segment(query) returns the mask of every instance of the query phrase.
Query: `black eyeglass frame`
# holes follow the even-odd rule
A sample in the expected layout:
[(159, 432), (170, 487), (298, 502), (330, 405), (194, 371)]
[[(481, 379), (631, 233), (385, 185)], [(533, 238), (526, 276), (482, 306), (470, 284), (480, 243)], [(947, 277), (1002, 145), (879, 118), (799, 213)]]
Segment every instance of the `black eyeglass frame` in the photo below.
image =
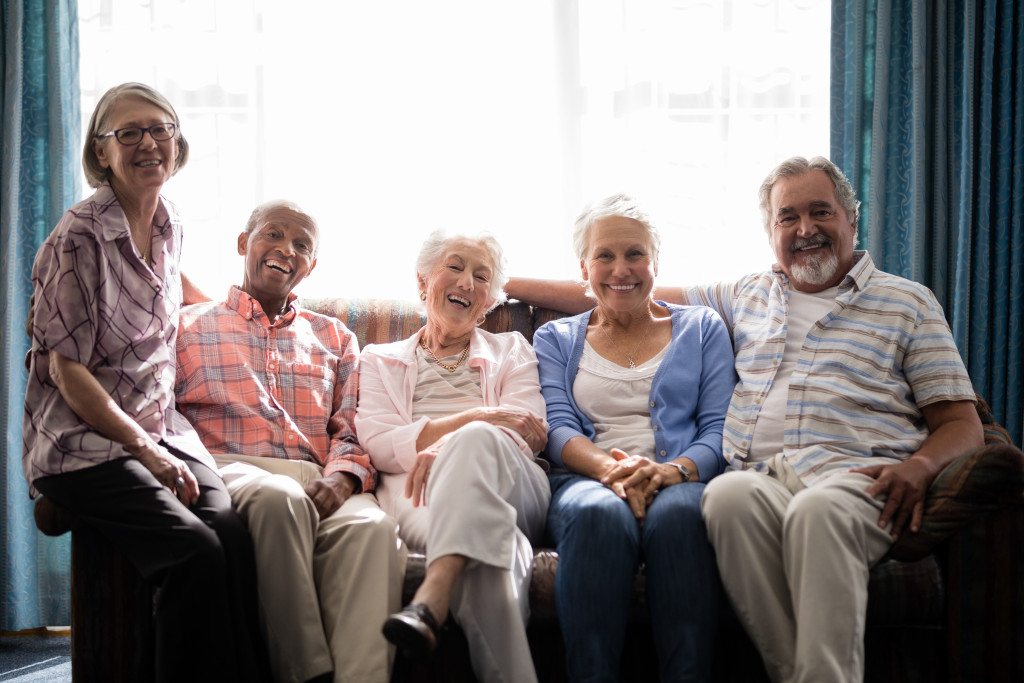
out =
[[(146, 127), (133, 126), (115, 130), (96, 136), (97, 139), (103, 139), (113, 136), (121, 144), (127, 146), (139, 145), (147, 132), (154, 141), (166, 141), (175, 137), (178, 128), (177, 124), (170, 122), (159, 123)], [(134, 142), (126, 142), (122, 140), (122, 135), (126, 131), (139, 131), (139, 139)], [(168, 130), (166, 137), (158, 136), (153, 133), (153, 129), (164, 127)]]

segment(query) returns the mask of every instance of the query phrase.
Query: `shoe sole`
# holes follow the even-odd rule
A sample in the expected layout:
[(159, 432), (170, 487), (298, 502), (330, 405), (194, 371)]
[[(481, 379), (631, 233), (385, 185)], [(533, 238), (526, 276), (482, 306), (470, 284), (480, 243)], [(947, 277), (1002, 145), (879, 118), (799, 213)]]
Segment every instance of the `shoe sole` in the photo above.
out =
[(434, 648), (420, 631), (404, 621), (399, 619), (390, 618), (385, 623), (382, 630), (385, 637), (405, 653), (419, 657), (423, 657), (430, 654)]

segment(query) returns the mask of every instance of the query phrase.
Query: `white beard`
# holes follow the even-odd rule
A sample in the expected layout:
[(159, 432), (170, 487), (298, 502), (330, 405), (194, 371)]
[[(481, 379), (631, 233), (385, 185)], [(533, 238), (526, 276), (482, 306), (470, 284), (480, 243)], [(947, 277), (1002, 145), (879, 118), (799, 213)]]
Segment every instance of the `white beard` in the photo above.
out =
[(794, 263), (791, 268), (792, 279), (815, 286), (828, 285), (835, 281), (840, 266), (838, 257), (833, 250), (829, 249), (826, 255), (816, 255), (808, 257), (801, 263)]

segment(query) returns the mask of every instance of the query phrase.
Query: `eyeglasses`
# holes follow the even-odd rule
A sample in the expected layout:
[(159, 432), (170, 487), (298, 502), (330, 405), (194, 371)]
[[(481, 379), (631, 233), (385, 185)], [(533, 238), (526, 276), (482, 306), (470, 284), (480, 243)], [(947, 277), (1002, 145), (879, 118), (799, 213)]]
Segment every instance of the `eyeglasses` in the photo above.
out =
[(171, 139), (175, 134), (177, 129), (177, 125), (173, 123), (160, 123), (147, 127), (128, 127), (112, 131), (96, 137), (101, 139), (114, 136), (119, 143), (128, 146), (138, 145), (142, 141), (144, 133), (148, 132), (154, 141), (165, 141)]

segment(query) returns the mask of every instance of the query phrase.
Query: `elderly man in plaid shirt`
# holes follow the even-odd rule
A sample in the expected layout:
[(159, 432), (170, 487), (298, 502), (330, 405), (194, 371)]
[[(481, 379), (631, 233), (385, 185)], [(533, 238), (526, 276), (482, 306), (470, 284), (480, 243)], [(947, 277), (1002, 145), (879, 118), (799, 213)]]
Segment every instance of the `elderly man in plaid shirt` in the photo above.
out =
[(255, 544), (262, 621), (275, 679), (281, 683), (389, 680), (394, 653), (379, 630), (387, 615), (399, 609), (405, 555), (394, 520), (381, 511), (373, 494), (377, 475), (351, 428), (357, 401), (357, 340), (339, 320), (300, 309), (292, 289), (315, 268), (319, 233), (315, 220), (290, 202), (276, 201), (256, 207), (238, 241), (238, 253), (246, 258), (243, 285), (231, 288), (225, 302), (196, 304), (182, 310), (177, 347), (178, 364), (175, 390), (178, 410), (191, 422), (216, 461), (239, 515), (247, 522)]

